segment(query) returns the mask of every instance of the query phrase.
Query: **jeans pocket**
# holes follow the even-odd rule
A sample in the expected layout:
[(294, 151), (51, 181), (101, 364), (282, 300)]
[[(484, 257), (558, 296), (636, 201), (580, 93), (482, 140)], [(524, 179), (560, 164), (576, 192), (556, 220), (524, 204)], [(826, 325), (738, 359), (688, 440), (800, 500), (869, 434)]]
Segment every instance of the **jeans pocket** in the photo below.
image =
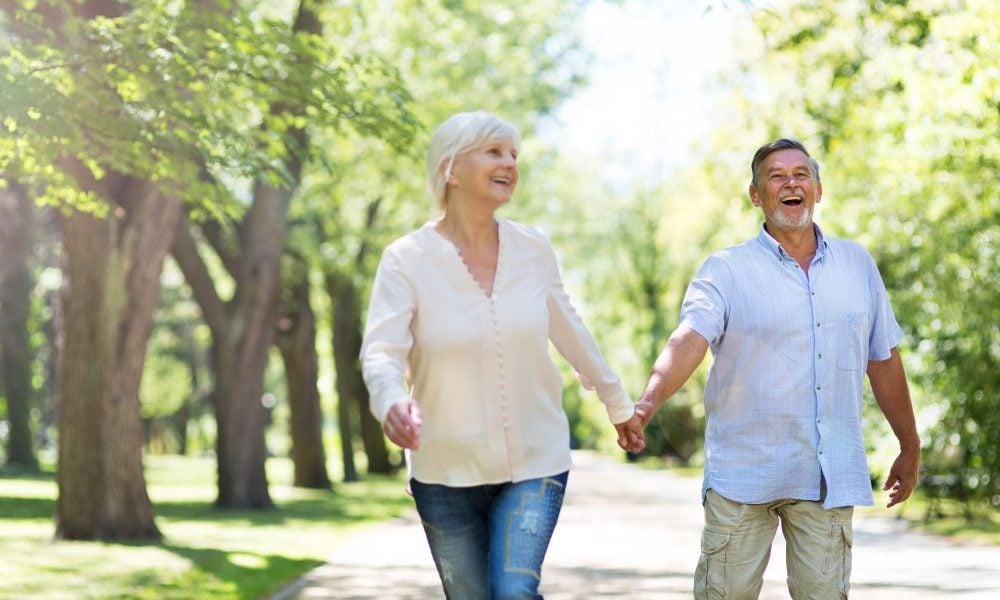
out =
[(701, 541), (701, 552), (695, 575), (695, 598), (701, 599), (719, 600), (728, 597), (727, 588), (727, 577), (726, 550), (730, 543), (732, 536), (729, 532), (711, 530), (707, 528), (703, 530)]

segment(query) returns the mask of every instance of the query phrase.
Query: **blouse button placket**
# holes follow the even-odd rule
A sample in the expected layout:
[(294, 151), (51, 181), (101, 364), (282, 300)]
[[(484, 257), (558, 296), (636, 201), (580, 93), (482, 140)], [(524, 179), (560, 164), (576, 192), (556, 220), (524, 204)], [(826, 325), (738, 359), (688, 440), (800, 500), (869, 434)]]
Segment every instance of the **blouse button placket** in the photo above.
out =
[(510, 425), (510, 418), (506, 392), (506, 372), (500, 327), (499, 322), (496, 299), (499, 280), (499, 275), (501, 264), (498, 256), (497, 271), (495, 278), (493, 292), (489, 299), (489, 305), (493, 327), (496, 352), (496, 358), (498, 382), (498, 388), (502, 422), (505, 429), (509, 429)]

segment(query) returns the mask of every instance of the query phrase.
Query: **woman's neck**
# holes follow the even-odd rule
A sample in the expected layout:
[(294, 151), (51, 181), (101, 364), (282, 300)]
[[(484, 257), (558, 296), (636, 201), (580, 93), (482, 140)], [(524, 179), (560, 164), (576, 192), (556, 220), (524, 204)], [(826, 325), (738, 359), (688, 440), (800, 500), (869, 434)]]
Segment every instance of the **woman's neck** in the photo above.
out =
[(464, 211), (447, 210), (445, 215), (435, 226), (439, 233), (460, 246), (471, 248), (495, 245), (498, 239), (497, 224), (492, 212), (480, 214), (469, 214), (469, 211)]

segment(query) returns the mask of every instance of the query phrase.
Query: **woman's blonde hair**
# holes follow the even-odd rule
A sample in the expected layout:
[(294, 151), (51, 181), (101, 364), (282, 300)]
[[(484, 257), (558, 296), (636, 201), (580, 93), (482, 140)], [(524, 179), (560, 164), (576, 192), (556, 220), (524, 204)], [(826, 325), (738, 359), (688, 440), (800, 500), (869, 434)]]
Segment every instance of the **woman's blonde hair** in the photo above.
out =
[(446, 204), (447, 182), (451, 175), (455, 157), (470, 151), (482, 148), (498, 140), (511, 140), (516, 148), (520, 150), (520, 134), (515, 126), (503, 119), (489, 112), (483, 110), (457, 113), (446, 120), (436, 129), (429, 146), (426, 163), (427, 185), (439, 208), (443, 210)]

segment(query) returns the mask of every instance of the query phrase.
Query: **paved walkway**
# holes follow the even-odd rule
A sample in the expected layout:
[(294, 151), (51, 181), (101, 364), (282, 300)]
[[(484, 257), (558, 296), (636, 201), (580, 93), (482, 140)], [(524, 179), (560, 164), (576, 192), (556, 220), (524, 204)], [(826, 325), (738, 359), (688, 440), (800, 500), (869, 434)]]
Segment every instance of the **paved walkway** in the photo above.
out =
[[(699, 499), (700, 480), (613, 462), (593, 454), (575, 454), (564, 507), (544, 565), (542, 591), (547, 600), (627, 599), (632, 600), (676, 600), (690, 598), (693, 574), (697, 561), (702, 515)], [(908, 532), (903, 523), (890, 519), (856, 518), (851, 600), (1000, 600), (1000, 548), (954, 543), (942, 538)], [(271, 600), (371, 599), (388, 600), (429, 600), (443, 597), (419, 521), (414, 514), (365, 530), (335, 549), (326, 564), (274, 596)], [(784, 567), (784, 545), (780, 533), (776, 538), (760, 599), (764, 600), (788, 599)]]

